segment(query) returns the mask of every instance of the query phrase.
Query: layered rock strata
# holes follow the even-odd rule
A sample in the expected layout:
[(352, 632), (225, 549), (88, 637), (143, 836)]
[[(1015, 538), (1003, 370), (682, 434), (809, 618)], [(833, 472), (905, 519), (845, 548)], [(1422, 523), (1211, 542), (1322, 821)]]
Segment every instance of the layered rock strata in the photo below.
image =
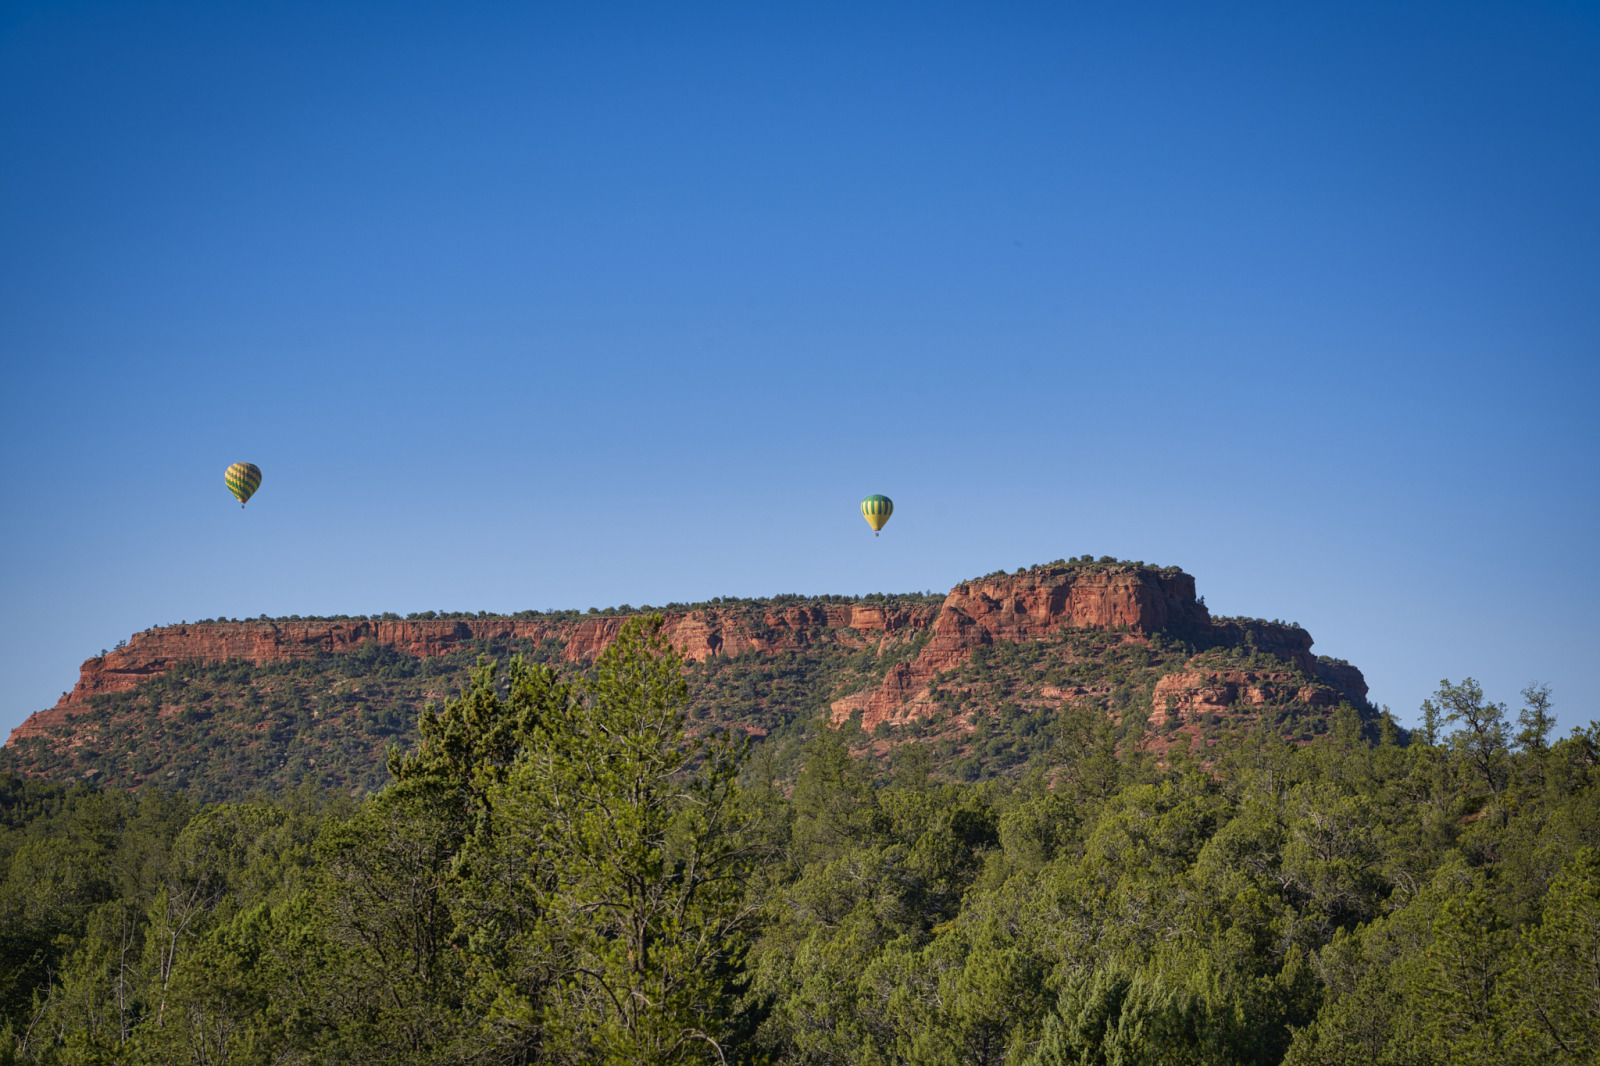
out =
[[(975, 648), (1000, 642), (1024, 642), (1055, 635), (1064, 628), (1123, 629), (1134, 638), (1163, 632), (1185, 637), (1210, 636), (1214, 627), (1206, 607), (1196, 599), (1194, 577), (1180, 571), (1127, 567), (1110, 568), (1048, 567), (964, 582), (948, 593), (932, 626), (932, 635), (916, 659), (893, 666), (877, 689), (849, 695), (832, 703), (832, 718), (837, 725), (860, 711), (864, 728), (926, 717), (933, 713), (929, 683), (942, 672), (966, 663)], [(1291, 636), (1276, 638), (1286, 644), (1298, 644)], [(1309, 659), (1310, 637), (1305, 634), (1304, 646)]]
[[(1198, 716), (1287, 695), (1286, 686), (1299, 686), (1293, 697), (1313, 707), (1329, 706), (1341, 698), (1364, 704), (1367, 689), (1359, 670), (1347, 664), (1318, 661), (1311, 653), (1312, 637), (1300, 627), (1252, 621), (1212, 620), (1187, 573), (1130, 566), (1047, 566), (963, 582), (950, 591), (940, 606), (887, 607), (870, 604), (800, 606), (756, 612), (748, 608), (710, 609), (665, 614), (668, 639), (694, 662), (720, 655), (773, 654), (831, 643), (860, 647), (876, 644), (879, 655), (917, 645), (915, 654), (894, 664), (875, 687), (844, 695), (831, 704), (832, 721), (839, 725), (858, 712), (867, 730), (882, 722), (895, 724), (932, 715), (937, 677), (967, 662), (979, 646), (1044, 639), (1067, 629), (1111, 630), (1136, 643), (1159, 633), (1199, 645), (1250, 647), (1295, 668), (1269, 677), (1197, 668), (1163, 677), (1156, 690), (1151, 713)], [(92, 696), (127, 691), (181, 663), (242, 660), (255, 664), (349, 651), (373, 641), (422, 658), (446, 654), (471, 641), (556, 641), (568, 663), (590, 659), (614, 641), (627, 616), (595, 616), (564, 620), (492, 618), (449, 620), (230, 622), (157, 627), (134, 635), (123, 648), (85, 661), (77, 683), (54, 707), (35, 714), (12, 732), (10, 740), (43, 734), (89, 708)], [(1061, 689), (1053, 698), (1064, 702), (1084, 693)]]
[[(12, 731), (10, 740), (40, 734), (89, 708), (90, 697), (127, 691), (181, 663), (215, 663), (240, 660), (255, 664), (343, 652), (374, 642), (423, 658), (446, 654), (471, 641), (559, 641), (565, 661), (574, 662), (594, 657), (614, 640), (628, 616), (603, 616), (561, 621), (507, 619), (270, 622), (250, 621), (159, 626), (133, 635), (123, 647), (83, 662), (77, 683), (54, 707), (35, 713)], [(867, 603), (770, 609), (758, 620), (747, 612), (713, 609), (666, 614), (664, 627), (669, 640), (688, 658), (697, 662), (712, 656), (803, 649), (837, 629), (893, 634), (927, 628), (938, 609), (888, 609)]]

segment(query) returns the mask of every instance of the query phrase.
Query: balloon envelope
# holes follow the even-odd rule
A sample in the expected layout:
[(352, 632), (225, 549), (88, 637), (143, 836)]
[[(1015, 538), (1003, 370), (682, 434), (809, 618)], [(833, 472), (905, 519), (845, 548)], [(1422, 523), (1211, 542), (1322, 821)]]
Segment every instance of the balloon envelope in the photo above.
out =
[(243, 505), (254, 494), (263, 479), (260, 469), (252, 463), (234, 463), (227, 468), (225, 475), (225, 482), (229, 490)]
[(892, 514), (893, 510), (893, 503), (887, 496), (874, 494), (863, 499), (860, 506), (863, 517), (875, 532), (881, 530)]

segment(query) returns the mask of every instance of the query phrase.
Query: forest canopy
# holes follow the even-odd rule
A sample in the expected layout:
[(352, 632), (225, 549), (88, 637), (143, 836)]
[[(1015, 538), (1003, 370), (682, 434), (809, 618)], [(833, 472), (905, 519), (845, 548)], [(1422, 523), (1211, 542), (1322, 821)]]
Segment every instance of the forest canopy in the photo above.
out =
[(922, 744), (899, 748), (891, 771), (855, 755), (840, 732), (815, 729), (792, 777), (762, 748), (720, 732), (692, 736), (685, 671), (651, 619), (635, 619), (583, 677), (525, 659), (480, 666), (461, 695), (423, 713), (415, 746), (390, 753), (388, 785), (362, 801), (306, 789), (269, 799), (201, 805), (179, 793), (0, 779), (0, 1061), (35, 1063), (548, 1063), (1262, 1064), (1594, 1062), (1600, 1044), (1600, 723), (1555, 739), (1549, 689), (1530, 685), (1515, 714), (1470, 681), (1441, 683), (1413, 737), (1343, 707), (1327, 737), (1296, 744), (1267, 729), (1226, 733), (1201, 755), (1174, 744), (1162, 761), (1119, 738), (1108, 717), (1089, 708), (1063, 710), (1045, 756), (1019, 775), (969, 783), (941, 779)]

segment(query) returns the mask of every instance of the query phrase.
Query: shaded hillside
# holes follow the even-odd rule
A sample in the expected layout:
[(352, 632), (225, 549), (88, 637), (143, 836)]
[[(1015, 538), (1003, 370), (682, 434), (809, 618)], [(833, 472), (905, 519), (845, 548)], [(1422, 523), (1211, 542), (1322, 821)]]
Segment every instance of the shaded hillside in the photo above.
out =
[[(1365, 709), (1366, 686), (1353, 666), (1311, 656), (1311, 637), (1297, 626), (1256, 620), (1212, 619), (1183, 571), (1086, 557), (963, 582), (942, 599), (918, 596), (725, 601), (662, 612), (670, 640), (688, 657), (693, 729), (739, 731), (770, 741), (775, 768), (785, 774), (806, 734), (825, 725), (845, 731), (855, 749), (892, 760), (896, 748), (915, 742), (948, 777), (975, 780), (1047, 761), (1064, 716), (1112, 721), (1119, 743), (1161, 752), (1181, 735), (1194, 745), (1212, 742), (1226, 730), (1259, 727), (1303, 743), (1326, 731), (1340, 701)], [(500, 661), (519, 655), (579, 674), (613, 638), (628, 612), (487, 616), (216, 621), (155, 628), (84, 664), (78, 684), (55, 707), (30, 717), (0, 752), (0, 769), (63, 780), (89, 778), (118, 788), (165, 783), (211, 800), (301, 785), (371, 791), (385, 783), (384, 751), (412, 743), (420, 709), (457, 694), (480, 656)]]

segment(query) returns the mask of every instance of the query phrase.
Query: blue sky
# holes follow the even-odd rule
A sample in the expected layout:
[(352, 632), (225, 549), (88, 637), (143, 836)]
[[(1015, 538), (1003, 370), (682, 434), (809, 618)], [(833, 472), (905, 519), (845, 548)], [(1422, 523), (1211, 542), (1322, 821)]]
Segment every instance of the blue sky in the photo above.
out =
[[(713, 5), (79, 4), (56, 1), (0, 11), (0, 730), (56, 700), (86, 657), (143, 627), (199, 617), (605, 606), (784, 592), (942, 591), (965, 577), (1086, 552), (1183, 565), (1215, 611), (1301, 621), (1325, 653), (1349, 658), (1404, 721), (1442, 677), (1476, 676), (1501, 701), (1535, 678), (1552, 684), (1564, 728), (1594, 719), (1600, 443), (1600, 8), (1581, 4), (1075, 5)], [(265, 484), (242, 514), (221, 477), (236, 459), (260, 464)], [(855, 510), (872, 491), (895, 498), (896, 517), (875, 540)]]

